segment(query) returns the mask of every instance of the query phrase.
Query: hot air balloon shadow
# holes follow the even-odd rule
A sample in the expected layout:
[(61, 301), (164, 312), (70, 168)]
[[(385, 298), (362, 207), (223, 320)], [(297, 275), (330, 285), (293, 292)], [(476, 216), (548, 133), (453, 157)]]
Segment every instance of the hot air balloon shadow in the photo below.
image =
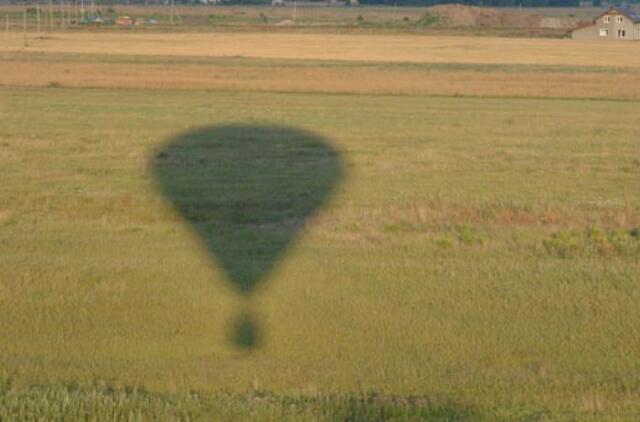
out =
[[(308, 220), (328, 199), (342, 177), (343, 167), (340, 155), (323, 138), (308, 131), (279, 126), (235, 124), (199, 128), (174, 137), (158, 152), (153, 161), (153, 173), (162, 190), (224, 271), (233, 288), (244, 297), (246, 303), (281, 258), (297, 234)], [(249, 310), (245, 309), (232, 327), (231, 339), (236, 346), (245, 349), (253, 349), (260, 344), (259, 324)]]

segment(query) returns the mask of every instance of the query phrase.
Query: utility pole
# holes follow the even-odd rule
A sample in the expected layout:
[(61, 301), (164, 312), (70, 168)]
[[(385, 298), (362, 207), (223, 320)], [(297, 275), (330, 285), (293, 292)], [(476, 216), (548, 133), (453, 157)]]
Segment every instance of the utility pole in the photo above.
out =
[(171, 0), (171, 4), (170, 19), (170, 24), (173, 25), (174, 21), (174, 0)]
[(5, 47), (2, 49), (6, 48), (8, 52), (10, 50), (10, 46), (9, 27), (9, 16), (7, 13), (5, 16), (5, 34), (2, 41), (5, 41)]
[(38, 35), (41, 31), (41, 28), (40, 13), (39, 3), (36, 3), (36, 8), (37, 26), (37, 31)]
[(50, 30), (53, 30), (54, 25), (53, 14), (53, 0), (49, 0), (49, 22)]
[(61, 0), (60, 3), (60, 12), (61, 16), (60, 19), (61, 28), (64, 28), (65, 24), (64, 4), (64, 0)]
[(27, 30), (27, 13), (26, 6), (23, 15), (23, 25), (24, 43), (24, 47), (28, 47)]
[(10, 45), (9, 39), (8, 28), (8, 15), (5, 15), (5, 34), (3, 37), (3, 41), (5, 41), (5, 47), (3, 47), (3, 51), (6, 47), (7, 50), (10, 50), (9, 44)]
[(295, 0), (293, 2), (293, 14), (292, 19), (294, 24), (295, 24), (297, 11), (297, 1)]

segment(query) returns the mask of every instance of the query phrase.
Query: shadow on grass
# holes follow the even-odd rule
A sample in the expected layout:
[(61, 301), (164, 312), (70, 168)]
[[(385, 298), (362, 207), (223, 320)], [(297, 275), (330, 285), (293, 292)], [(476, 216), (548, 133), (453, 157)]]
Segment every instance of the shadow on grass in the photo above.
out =
[[(320, 137), (307, 131), (278, 126), (235, 124), (200, 128), (176, 136), (159, 152), (154, 163), (154, 174), (163, 191), (225, 271), (232, 286), (238, 293), (248, 298), (274, 267), (304, 224), (326, 201), (343, 176), (341, 156)], [(258, 346), (260, 338), (258, 325), (251, 313), (246, 310), (234, 326), (233, 340), (238, 347), (249, 349)]]

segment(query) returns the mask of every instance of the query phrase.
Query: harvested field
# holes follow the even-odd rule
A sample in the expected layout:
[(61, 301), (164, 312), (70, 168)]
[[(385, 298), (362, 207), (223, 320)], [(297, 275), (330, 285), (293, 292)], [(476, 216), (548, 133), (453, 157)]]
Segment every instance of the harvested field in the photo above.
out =
[(27, 51), (32, 52), (88, 54), (190, 57), (249, 57), (279, 59), (354, 61), (434, 63), (521, 64), (591, 66), (640, 67), (640, 55), (635, 54), (637, 44), (609, 42), (568, 40), (451, 37), (437, 36), (383, 35), (289, 34), (220, 33), (216, 34), (174, 34), (169, 37), (164, 34), (140, 33), (56, 33), (31, 40), (28, 48), (23, 48), (22, 34), (12, 33), (6, 39), (5, 52)]

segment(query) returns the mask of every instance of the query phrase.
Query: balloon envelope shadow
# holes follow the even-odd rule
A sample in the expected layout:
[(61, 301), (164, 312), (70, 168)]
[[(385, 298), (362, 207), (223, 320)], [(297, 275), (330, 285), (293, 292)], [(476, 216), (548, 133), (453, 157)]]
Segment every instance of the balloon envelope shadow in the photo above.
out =
[[(157, 154), (153, 164), (154, 175), (166, 195), (224, 270), (232, 286), (239, 294), (248, 297), (267, 276), (305, 223), (326, 201), (342, 177), (343, 169), (341, 157), (326, 141), (311, 132), (279, 126), (234, 124), (200, 128), (177, 135)], [(233, 338), (237, 346), (249, 349), (259, 345), (259, 330), (254, 318), (245, 311), (234, 326)]]

